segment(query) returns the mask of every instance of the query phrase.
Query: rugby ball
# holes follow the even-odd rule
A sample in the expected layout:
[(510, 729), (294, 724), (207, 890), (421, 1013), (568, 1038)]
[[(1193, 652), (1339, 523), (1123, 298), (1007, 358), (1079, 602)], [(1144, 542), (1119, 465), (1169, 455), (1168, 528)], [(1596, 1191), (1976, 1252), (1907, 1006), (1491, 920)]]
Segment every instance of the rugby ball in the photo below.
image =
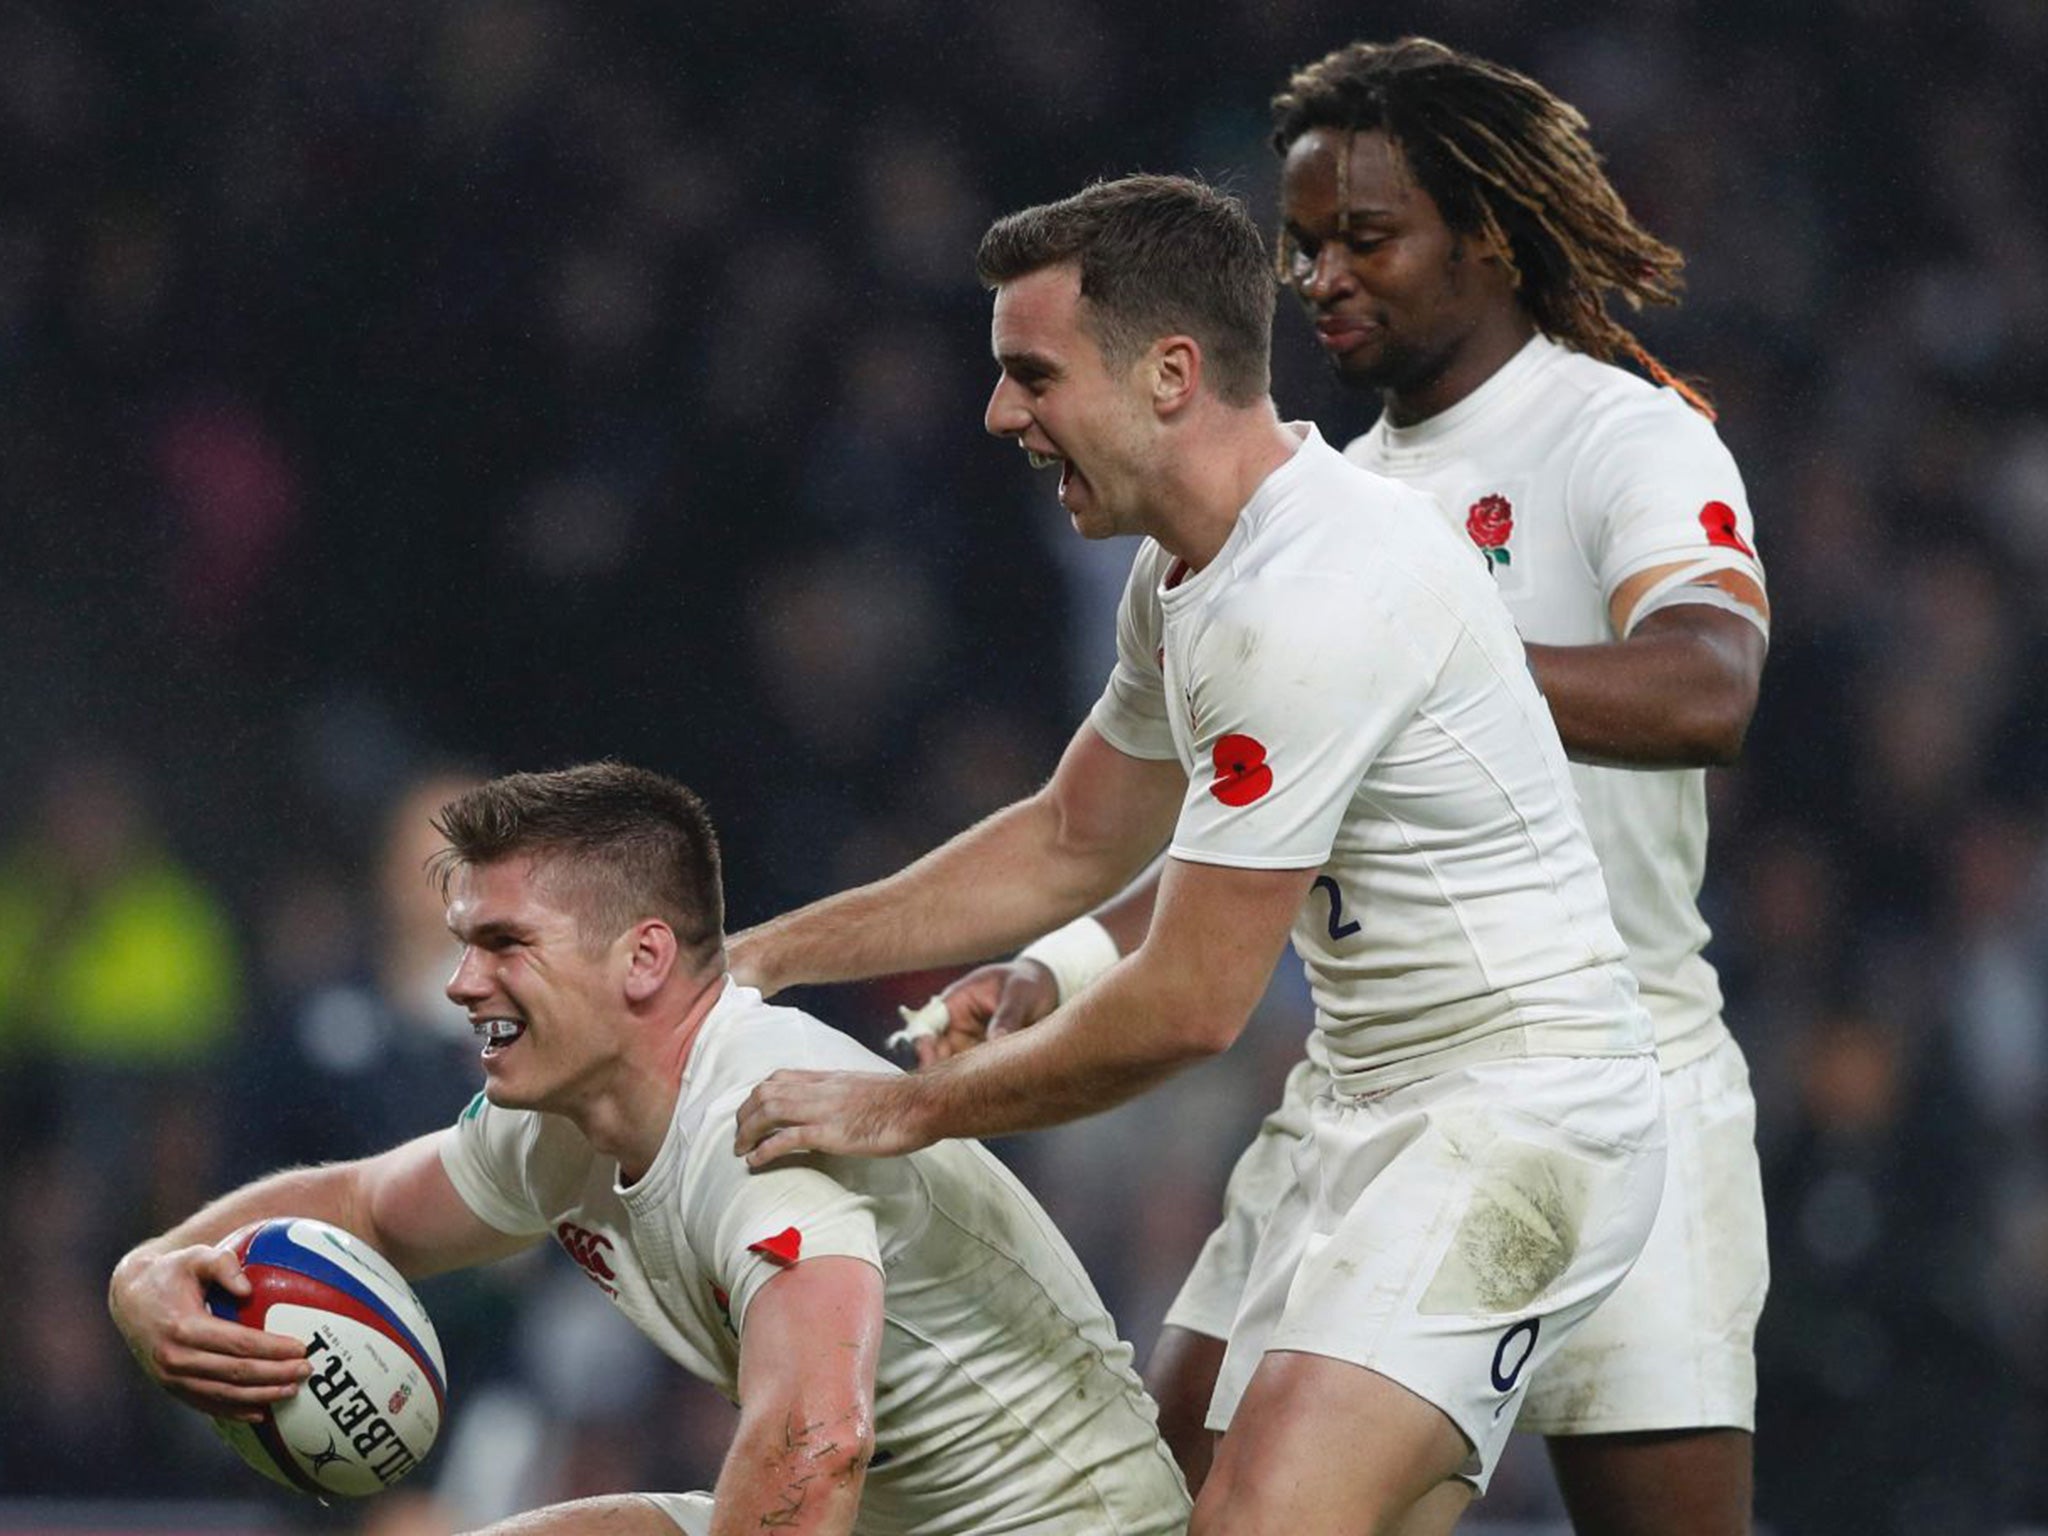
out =
[(217, 1431), (253, 1468), (277, 1482), (318, 1497), (360, 1497), (381, 1492), (423, 1461), (436, 1438), (445, 1409), (446, 1375), (441, 1346), (424, 1308), (400, 1274), (364, 1241), (327, 1223), (305, 1217), (265, 1221), (233, 1234), (221, 1244), (235, 1253), (254, 1291), (246, 1301), (212, 1287), (207, 1302), (214, 1315), (303, 1341), (313, 1372), (292, 1397), (272, 1404), (259, 1423), (214, 1419)]

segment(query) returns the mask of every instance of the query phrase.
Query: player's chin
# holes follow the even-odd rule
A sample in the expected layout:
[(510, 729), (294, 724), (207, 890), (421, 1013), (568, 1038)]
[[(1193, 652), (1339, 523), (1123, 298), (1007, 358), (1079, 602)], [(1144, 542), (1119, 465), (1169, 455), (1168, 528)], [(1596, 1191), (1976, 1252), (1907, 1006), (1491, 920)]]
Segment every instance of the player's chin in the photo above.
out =
[(1114, 536), (1116, 530), (1092, 501), (1083, 499), (1063, 503), (1073, 527), (1084, 539), (1103, 540)]
[(1333, 355), (1330, 359), (1333, 372), (1345, 388), (1361, 391), (1379, 391), (1396, 386), (1398, 370), (1390, 366), (1381, 354), (1375, 349), (1370, 352)]
[(509, 1071), (499, 1063), (487, 1061), (484, 1067), (485, 1080), (483, 1090), (486, 1100), (495, 1108), (513, 1110), (540, 1109), (539, 1096), (530, 1086), (521, 1085), (517, 1072)]

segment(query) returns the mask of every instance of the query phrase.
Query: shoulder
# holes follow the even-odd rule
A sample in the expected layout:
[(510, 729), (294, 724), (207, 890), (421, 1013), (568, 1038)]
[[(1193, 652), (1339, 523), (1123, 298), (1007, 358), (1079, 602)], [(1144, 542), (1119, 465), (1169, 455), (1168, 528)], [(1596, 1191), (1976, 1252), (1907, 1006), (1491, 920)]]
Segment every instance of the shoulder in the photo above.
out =
[(1298, 580), (1309, 583), (1365, 575), (1384, 568), (1389, 557), (1413, 545), (1431, 547), (1442, 528), (1434, 504), (1425, 492), (1317, 443), (1303, 450), (1314, 454), (1279, 497), (1257, 514), (1240, 568), (1247, 579)]
[(492, 1104), (480, 1091), (443, 1135), (440, 1147), (442, 1162), (453, 1172), (460, 1166), (491, 1169), (494, 1177), (523, 1185), (536, 1178), (546, 1181), (559, 1177), (573, 1178), (598, 1155), (578, 1128), (562, 1116)]
[(778, 1069), (894, 1072), (900, 1069), (845, 1034), (803, 1010), (770, 1004), (752, 989), (734, 985), (706, 1021), (691, 1060), (692, 1098), (715, 1098), (745, 1091)]
[(1715, 425), (1672, 389), (1655, 384), (1625, 368), (1574, 352), (1565, 352), (1554, 373), (1559, 388), (1569, 390), (1574, 404), (1572, 420), (1581, 451), (1639, 452), (1652, 453), (1662, 450), (1697, 450), (1705, 446), (1721, 447)]
[(1299, 497), (1321, 508), (1334, 505), (1344, 509), (1360, 503), (1398, 510), (1419, 494), (1403, 482), (1388, 475), (1373, 465), (1370, 450), (1381, 428), (1377, 426), (1346, 444), (1341, 452), (1318, 440), (1303, 447), (1304, 460), (1297, 487)]
[(1334, 664), (1361, 680), (1376, 674), (1368, 659), (1433, 647), (1426, 639), (1457, 604), (1446, 596), (1459, 586), (1459, 565), (1470, 582), (1482, 581), (1483, 560), (1448, 535), (1433, 509), (1427, 503), (1394, 514), (1376, 528), (1372, 519), (1356, 515), (1330, 529), (1328, 537), (1289, 537), (1278, 558), (1253, 565), (1217, 600), (1199, 643), (1200, 668), (1206, 675), (1232, 674), (1257, 689), (1283, 687), (1306, 675), (1322, 676)]

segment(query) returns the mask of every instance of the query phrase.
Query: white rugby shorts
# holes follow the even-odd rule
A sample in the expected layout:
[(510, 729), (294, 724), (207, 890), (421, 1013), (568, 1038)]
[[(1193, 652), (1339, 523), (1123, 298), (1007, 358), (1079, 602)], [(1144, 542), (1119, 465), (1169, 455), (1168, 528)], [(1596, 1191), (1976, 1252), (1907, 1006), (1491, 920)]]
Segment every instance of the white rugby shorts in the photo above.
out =
[(1347, 1361), (1392, 1379), (1443, 1410), (1473, 1448), (1458, 1474), (1483, 1491), (1532, 1381), (1634, 1264), (1651, 1231), (1664, 1182), (1665, 1136), (1657, 1062), (1647, 1054), (1625, 1057), (1526, 1057), (1457, 1068), (1423, 1081), (1356, 1098), (1321, 1093), (1309, 1106), (1309, 1132), (1294, 1148), (1292, 1178), (1259, 1234), (1207, 1421), (1223, 1431), (1266, 1352), (1294, 1351)]
[[(1659, 1213), (1640, 1259), (1611, 1297), (1568, 1339), (1527, 1393), (1517, 1427), (1549, 1436), (1733, 1427), (1754, 1430), (1756, 1388), (1755, 1337), (1768, 1283), (1766, 1225), (1755, 1137), (1756, 1110), (1746, 1063), (1735, 1040), (1725, 1034), (1711, 1052), (1663, 1075), (1668, 1143), (1665, 1186)], [(1294, 1180), (1293, 1153), (1308, 1133), (1310, 1101), (1330, 1084), (1327, 1074), (1306, 1058), (1289, 1074), (1282, 1099), (1232, 1170), (1223, 1214), (1165, 1319), (1168, 1324), (1218, 1339), (1229, 1337), (1263, 1224)]]
[(1520, 1418), (1521, 1427), (1542, 1434), (1573, 1435), (1731, 1427), (1753, 1431), (1756, 1393), (1755, 1337), (1769, 1279), (1764, 1207), (1755, 1136), (1756, 1109), (1744, 1056), (1734, 1039), (1726, 1036), (1708, 1054), (1664, 1075), (1668, 1146), (1665, 1187), (1659, 1214), (1640, 1260), (1611, 1297), (1577, 1330), (1531, 1385)]

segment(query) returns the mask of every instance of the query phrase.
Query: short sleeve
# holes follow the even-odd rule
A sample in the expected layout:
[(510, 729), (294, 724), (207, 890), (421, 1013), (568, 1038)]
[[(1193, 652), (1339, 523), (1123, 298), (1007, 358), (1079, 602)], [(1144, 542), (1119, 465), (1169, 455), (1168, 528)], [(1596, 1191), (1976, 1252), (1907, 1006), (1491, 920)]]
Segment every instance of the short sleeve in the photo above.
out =
[(1746, 490), (1733, 458), (1705, 417), (1662, 396), (1603, 421), (1583, 457), (1571, 491), (1573, 522), (1606, 599), (1630, 577), (1653, 566), (1710, 559), (1721, 568), (1741, 570), (1762, 585), (1764, 577)]
[(1420, 588), (1399, 613), (1388, 611), (1388, 598), (1346, 577), (1298, 577), (1251, 583), (1220, 607), (1196, 644), (1190, 692), (1197, 759), (1170, 851), (1188, 861), (1251, 868), (1307, 868), (1325, 863), (1364, 775), (1425, 699), (1440, 665), (1427, 655), (1447, 618)]
[[(854, 1160), (818, 1157), (754, 1172), (732, 1151), (729, 1138), (709, 1138), (693, 1149), (685, 1196), (685, 1229), (691, 1248), (727, 1298), (734, 1327), (743, 1335), (746, 1309), (762, 1286), (785, 1268), (819, 1256), (851, 1256), (883, 1269), (873, 1202), (836, 1176)], [(707, 1111), (706, 1124), (730, 1124), (744, 1095), (742, 1091)]]
[(1163, 619), (1158, 598), (1163, 552), (1147, 539), (1134, 560), (1117, 613), (1117, 659), (1101, 697), (1091, 711), (1088, 722), (1112, 746), (1127, 755), (1150, 761), (1177, 757), (1167, 709), (1160, 649), (1163, 639)]
[(516, 1235), (544, 1235), (549, 1225), (528, 1192), (523, 1174), (539, 1118), (529, 1112), (497, 1108), (480, 1091), (469, 1103), (454, 1126), (441, 1133), (439, 1152), (443, 1165), (460, 1197), (478, 1218), (499, 1231)]

